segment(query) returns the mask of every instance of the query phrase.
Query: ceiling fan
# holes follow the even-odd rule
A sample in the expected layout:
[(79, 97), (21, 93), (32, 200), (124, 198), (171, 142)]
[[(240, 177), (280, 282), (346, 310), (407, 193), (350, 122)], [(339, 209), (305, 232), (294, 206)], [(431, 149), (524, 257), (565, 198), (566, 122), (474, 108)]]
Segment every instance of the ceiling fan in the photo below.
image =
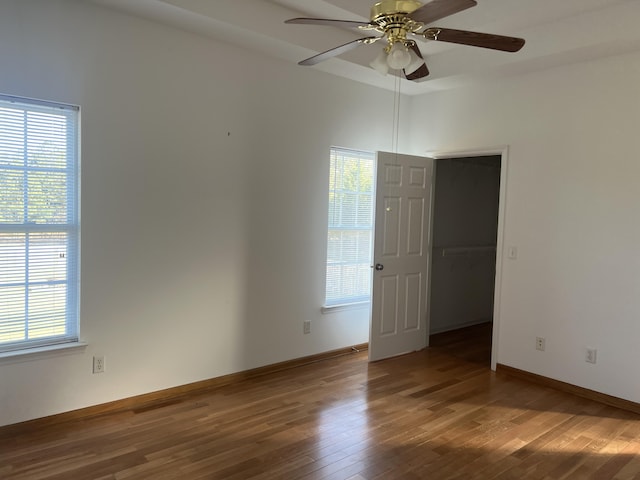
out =
[(384, 0), (373, 5), (369, 22), (312, 18), (295, 18), (284, 21), (289, 24), (323, 25), (353, 28), (364, 31), (376, 32), (381, 35), (364, 37), (336, 47), (301, 61), (299, 65), (310, 66), (350, 51), (362, 44), (369, 45), (386, 38), (386, 45), (370, 66), (385, 75), (389, 69), (400, 70), (408, 80), (416, 81), (425, 78), (429, 73), (425, 60), (416, 42), (410, 36), (421, 37), (429, 41), (440, 41), (510, 52), (517, 52), (525, 45), (524, 39), (499, 35), (427, 26), (433, 22), (477, 5), (477, 0), (432, 0), (425, 4), (415, 0)]

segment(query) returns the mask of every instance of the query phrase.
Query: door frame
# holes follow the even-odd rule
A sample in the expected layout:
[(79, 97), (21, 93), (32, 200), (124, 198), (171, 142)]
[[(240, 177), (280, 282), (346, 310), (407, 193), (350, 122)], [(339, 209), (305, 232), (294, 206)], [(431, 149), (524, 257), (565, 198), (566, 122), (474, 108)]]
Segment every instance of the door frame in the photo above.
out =
[[(494, 372), (497, 366), (500, 331), (500, 312), (502, 289), (504, 246), (504, 240), (506, 217), (508, 158), (509, 149), (508, 145), (480, 148), (475, 148), (467, 150), (441, 151), (426, 152), (425, 155), (436, 160), (450, 158), (477, 157), (492, 155), (501, 155), (501, 162), (499, 196), (496, 254), (496, 270), (494, 288), (494, 301), (491, 358), (491, 368)], [(428, 305), (427, 309), (428, 321), (430, 325), (430, 309), (431, 283), (429, 280)], [(433, 213), (431, 219), (431, 231), (433, 231)], [(430, 207), (434, 209), (435, 200)], [(432, 275), (429, 268), (429, 277)]]

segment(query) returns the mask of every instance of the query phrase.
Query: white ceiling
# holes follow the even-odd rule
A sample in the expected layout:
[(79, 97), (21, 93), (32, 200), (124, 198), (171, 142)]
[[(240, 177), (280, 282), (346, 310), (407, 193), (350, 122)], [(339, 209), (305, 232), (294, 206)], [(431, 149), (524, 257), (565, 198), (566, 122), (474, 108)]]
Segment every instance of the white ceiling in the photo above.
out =
[[(491, 80), (499, 76), (521, 73), (628, 52), (640, 49), (640, 0), (478, 0), (477, 6), (435, 22), (436, 26), (521, 37), (528, 42), (519, 53), (508, 53), (441, 42), (418, 42), (431, 72), (428, 78), (420, 83), (403, 80), (402, 93), (413, 94), (452, 88), (474, 82)], [(365, 21), (369, 21), (370, 0), (90, 0), (96, 3), (231, 43), (294, 63), (313, 55), (370, 33), (360, 33), (328, 26), (284, 25), (284, 19), (300, 16)], [(316, 66), (298, 68), (314, 68), (372, 85), (392, 89), (394, 84), (392, 78), (383, 77), (367, 66), (383, 46), (379, 44), (363, 45), (340, 57), (331, 59)]]

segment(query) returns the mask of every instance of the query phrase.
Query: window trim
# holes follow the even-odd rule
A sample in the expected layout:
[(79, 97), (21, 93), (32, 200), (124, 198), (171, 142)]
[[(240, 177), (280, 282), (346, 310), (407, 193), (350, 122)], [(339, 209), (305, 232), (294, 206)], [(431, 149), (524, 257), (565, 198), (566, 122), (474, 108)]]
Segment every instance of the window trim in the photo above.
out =
[[(32, 355), (82, 348), (87, 345), (80, 341), (80, 307), (79, 303), (80, 283), (80, 129), (81, 122), (79, 106), (24, 97), (0, 94), (1, 105), (14, 104), (26, 112), (53, 114), (57, 111), (65, 111), (64, 115), (70, 122), (61, 137), (55, 136), (65, 145), (64, 150), (67, 160), (66, 164), (61, 167), (24, 165), (20, 166), (5, 165), (1, 171), (21, 171), (25, 173), (36, 172), (65, 173), (65, 207), (67, 214), (65, 221), (60, 223), (29, 223), (27, 218), (23, 218), (23, 223), (0, 223), (0, 233), (35, 234), (59, 233), (65, 236), (64, 248), (67, 258), (64, 264), (65, 272), (64, 280), (42, 280), (34, 282), (25, 277), (23, 285), (51, 285), (62, 284), (66, 285), (64, 300), (64, 318), (65, 332), (61, 335), (53, 335), (36, 339), (0, 343), (0, 360), (28, 357)], [(28, 263), (25, 267), (25, 275), (28, 271)], [(24, 128), (20, 134), (25, 135)]]
[(26, 348), (18, 350), (8, 350), (0, 353), (0, 364), (13, 363), (30, 360), (37, 358), (54, 356), (72, 353), (76, 351), (84, 352), (89, 343), (79, 341), (73, 342), (61, 343), (35, 347)]
[(323, 305), (320, 310), (322, 314), (338, 313), (339, 312), (367, 308), (371, 305), (371, 301), (370, 300), (366, 301), (362, 301), (350, 303), (331, 305)]
[[(370, 233), (369, 248), (370, 257), (366, 268), (370, 269), (373, 258), (373, 245), (375, 202), (376, 172), (376, 154), (372, 151), (361, 150), (332, 146), (330, 148), (328, 203), (328, 212), (331, 208), (331, 194), (334, 190), (331, 181), (331, 159), (336, 155), (345, 154), (349, 154), (371, 160), (372, 173), (370, 194), (371, 198), (371, 221), (369, 227), (354, 226), (352, 227), (338, 226), (331, 229), (330, 218), (329, 214), (327, 218), (327, 227), (325, 231), (327, 236), (327, 247), (324, 265), (325, 269), (324, 294), (323, 300), (324, 302), (321, 308), (321, 313), (331, 313), (345, 310), (358, 309), (370, 306), (372, 292), (370, 288), (368, 294), (357, 296), (336, 298), (335, 301), (328, 301), (327, 294), (329, 277), (327, 271), (329, 256), (329, 240), (328, 236), (330, 231), (344, 230), (345, 231), (366, 231)], [(369, 281), (370, 287), (372, 286), (372, 274)]]

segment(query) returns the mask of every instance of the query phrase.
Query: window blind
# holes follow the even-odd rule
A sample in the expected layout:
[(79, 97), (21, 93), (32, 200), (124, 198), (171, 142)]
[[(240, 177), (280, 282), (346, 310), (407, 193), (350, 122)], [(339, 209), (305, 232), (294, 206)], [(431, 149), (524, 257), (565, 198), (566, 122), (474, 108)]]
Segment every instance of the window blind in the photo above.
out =
[(78, 262), (79, 246), (78, 203), (78, 107), (0, 95), (0, 352), (78, 341)]
[(371, 293), (371, 274), (374, 184), (374, 153), (336, 148), (331, 148), (330, 153), (328, 230), (325, 306), (331, 306), (368, 301)]

